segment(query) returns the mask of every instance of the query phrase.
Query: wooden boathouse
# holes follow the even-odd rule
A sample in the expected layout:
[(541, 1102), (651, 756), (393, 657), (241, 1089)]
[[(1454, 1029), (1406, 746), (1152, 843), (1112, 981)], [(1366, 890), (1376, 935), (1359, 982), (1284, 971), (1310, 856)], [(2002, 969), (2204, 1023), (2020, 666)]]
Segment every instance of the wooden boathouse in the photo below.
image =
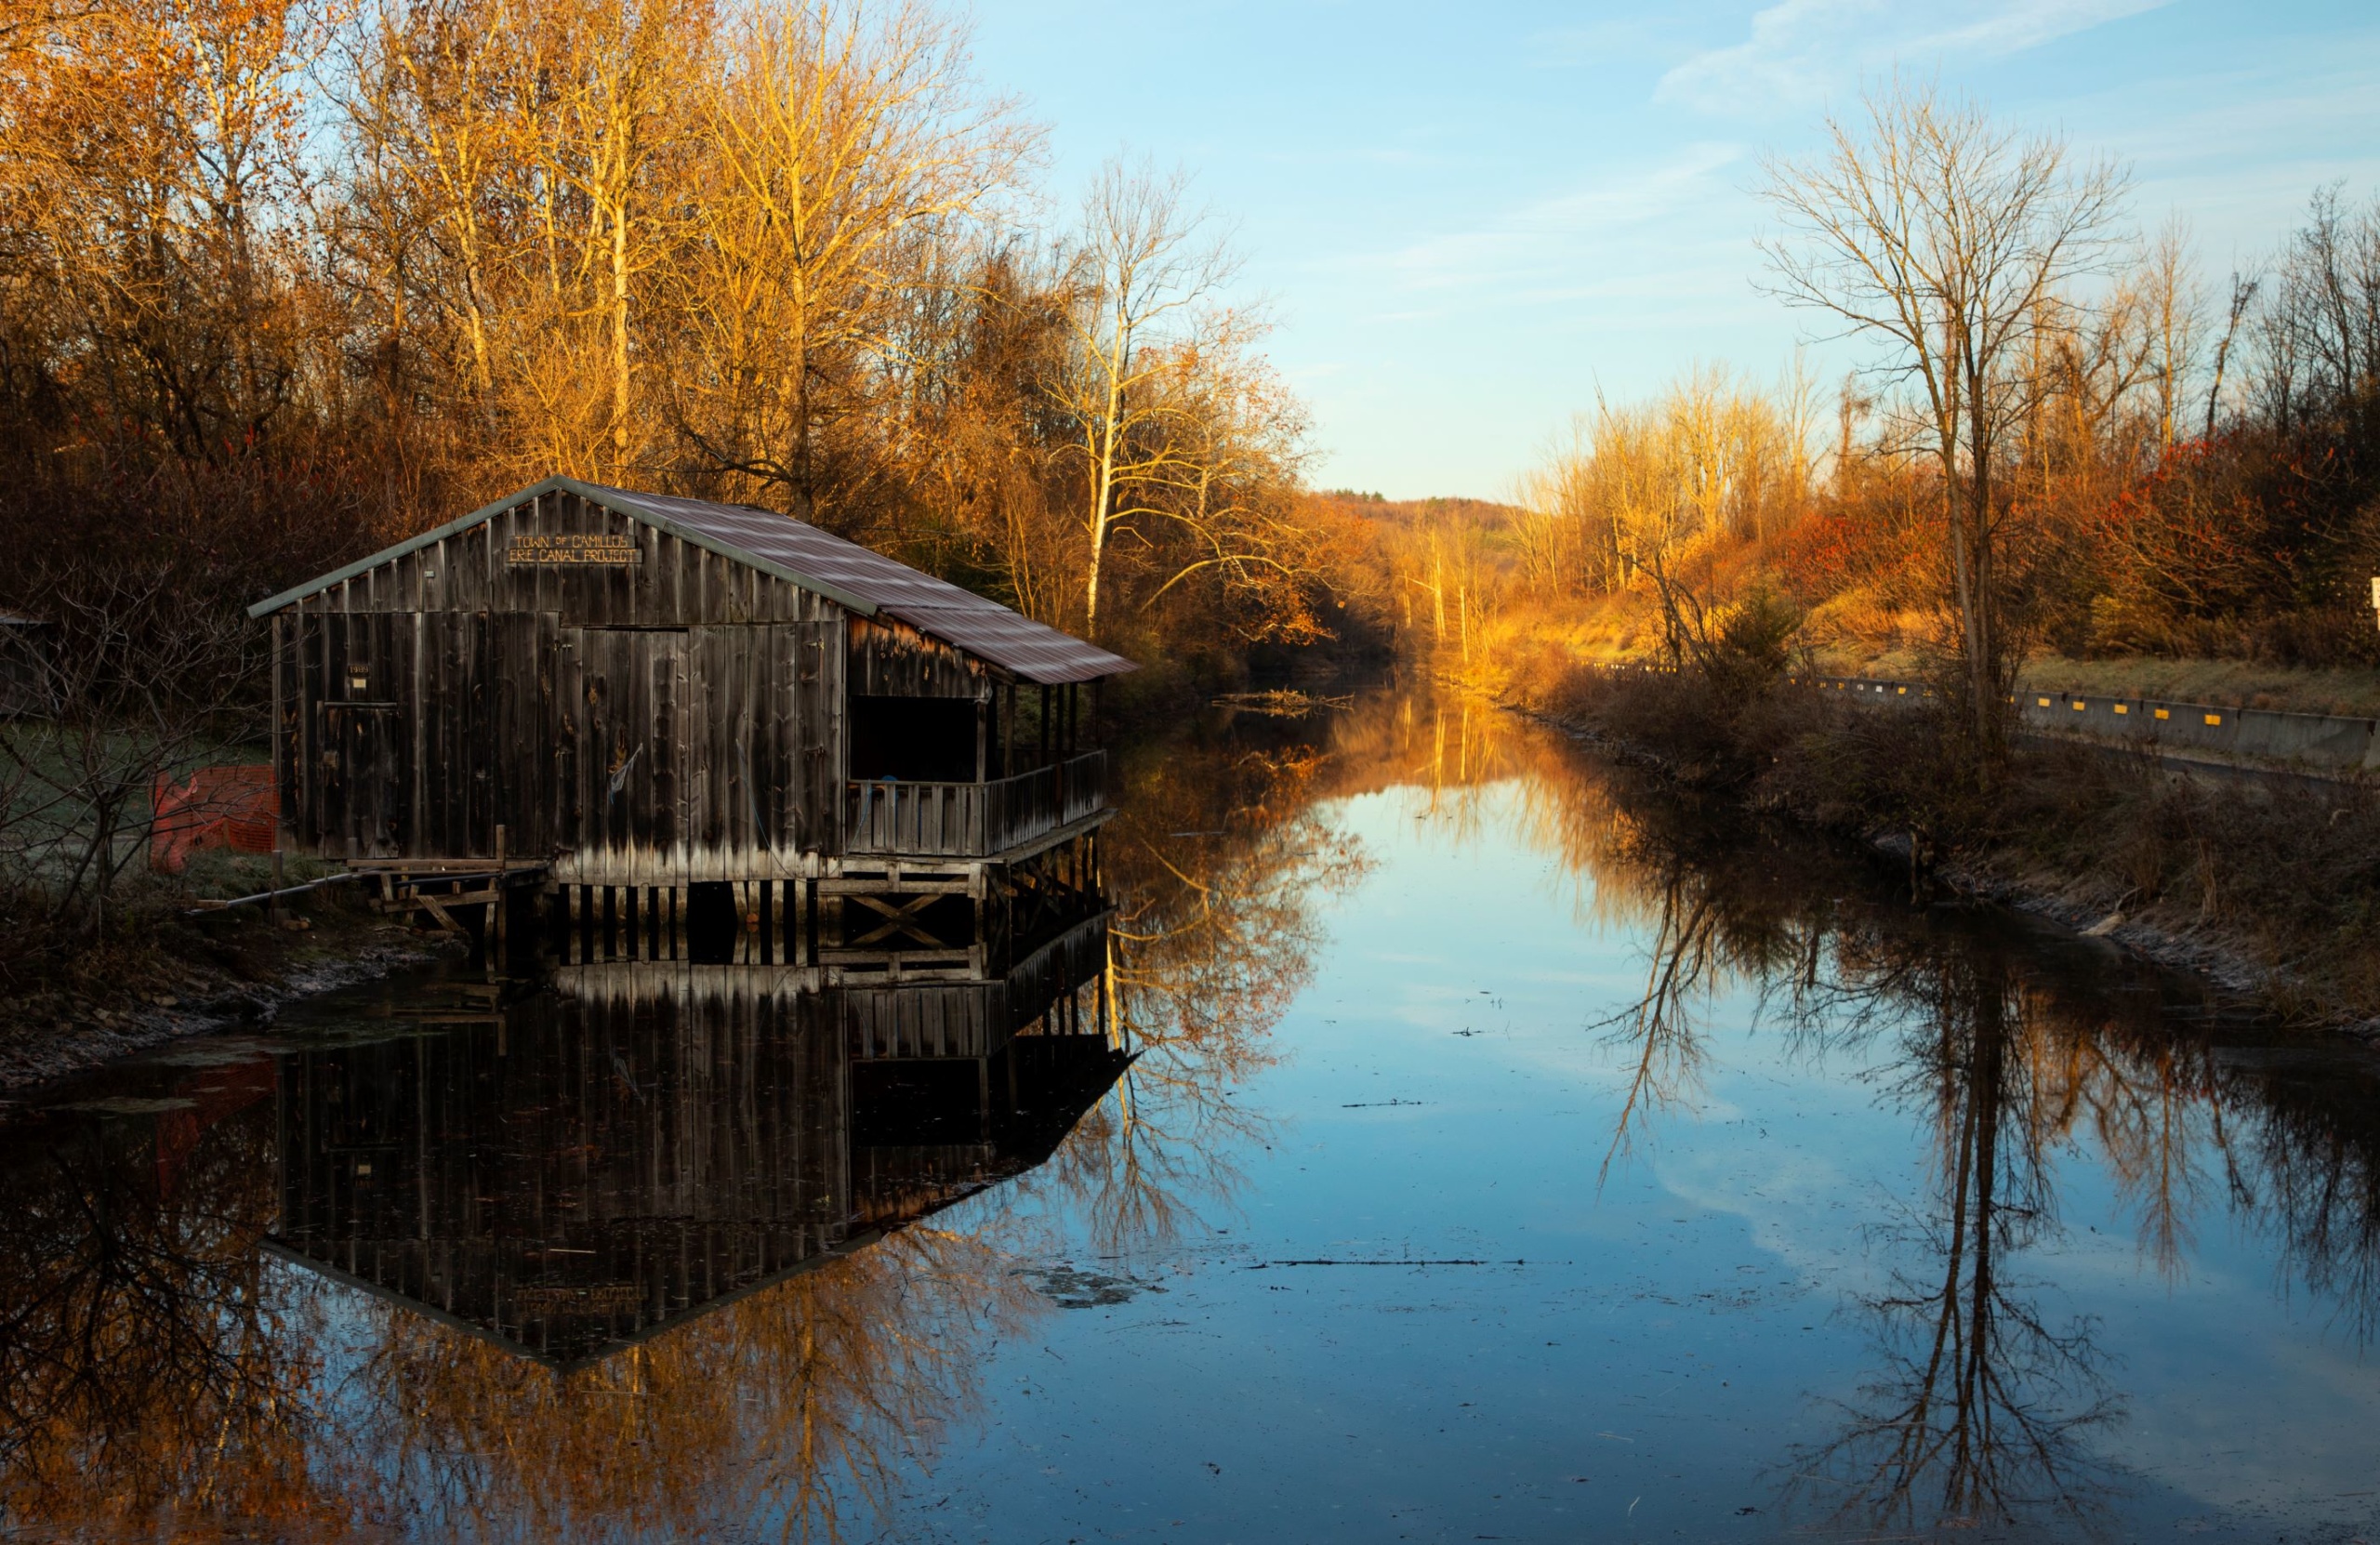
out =
[(820, 896), (866, 895), (888, 946), (947, 943), (925, 919), (936, 898), (982, 900), (1031, 865), (1087, 878), (1096, 862), (1088, 839), (1107, 815), (1104, 756), (1091, 744), (1097, 684), (1132, 663), (862, 547), (773, 511), (552, 478), (250, 608), (270, 622), (281, 848), (379, 871), (386, 891), (486, 903), (533, 872), (584, 957), (677, 957), (676, 930), (707, 899), (765, 936), (760, 960), (816, 962)]

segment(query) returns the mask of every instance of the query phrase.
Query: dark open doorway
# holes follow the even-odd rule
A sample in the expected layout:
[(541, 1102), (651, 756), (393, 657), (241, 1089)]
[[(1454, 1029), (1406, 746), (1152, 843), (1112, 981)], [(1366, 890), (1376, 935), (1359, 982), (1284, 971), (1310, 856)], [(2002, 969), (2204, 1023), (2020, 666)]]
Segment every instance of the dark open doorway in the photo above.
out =
[(972, 782), (977, 778), (977, 705), (969, 698), (904, 697), (854, 694), (850, 698), (850, 777), (867, 782), (887, 777), (906, 781)]

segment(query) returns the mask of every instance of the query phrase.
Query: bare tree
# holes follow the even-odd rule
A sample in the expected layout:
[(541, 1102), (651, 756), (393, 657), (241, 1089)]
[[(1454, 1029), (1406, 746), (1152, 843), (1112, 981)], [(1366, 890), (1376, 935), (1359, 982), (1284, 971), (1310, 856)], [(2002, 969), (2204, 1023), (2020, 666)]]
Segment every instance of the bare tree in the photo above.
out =
[(2160, 449), (2170, 449), (2176, 438), (2183, 397), (2201, 363), (2202, 297), (2190, 261), (2188, 222), (2176, 217), (2169, 219), (2146, 255), (2139, 284), (2156, 379)]
[(1797, 370), (1772, 391), (1739, 379), (1719, 366), (1693, 368), (1651, 402), (1616, 406), (1605, 401), (1572, 425), (1569, 438), (1522, 485), (1524, 560), (1534, 571), (1562, 560), (1579, 565), (1578, 579), (1606, 593), (1648, 578), (1665, 599), (1708, 548), (1731, 539), (1761, 544), (1797, 517), (1809, 497), (1811, 461), (1807, 448), (1808, 388)]
[(2216, 348), (2206, 403), (2204, 433), (2211, 439), (2215, 432), (2228, 368), (2241, 325), (2249, 313), (2261, 285), (2261, 276), (2236, 271), (2232, 274), (2225, 331)]
[(1264, 328), (1241, 317), (1223, 317), (1204, 340), (1180, 348), (1169, 381), (1171, 410), (1168, 439), (1171, 467), (1153, 482), (1165, 486), (1164, 496), (1152, 499), (1163, 517), (1131, 528), (1143, 540), (1147, 577), (1157, 582), (1140, 604), (1144, 613), (1177, 588), (1206, 583), (1246, 603), (1234, 609), (1250, 637), (1310, 639), (1316, 627), (1300, 592), (1307, 583), (1320, 583), (1329, 555), (1326, 543), (1294, 518), (1294, 496), (1304, 455), (1302, 444), (1306, 422), (1302, 406), (1254, 348)]
[(1769, 160), (1763, 192), (1783, 229), (1760, 244), (1782, 299), (1833, 315), (1850, 335), (1880, 337), (1889, 350), (1884, 371), (1910, 387), (1939, 473), (1964, 706), (1987, 769), (2005, 753), (2007, 690), (2015, 667), (1996, 554), (2004, 505), (1993, 484), (2004, 442), (2027, 413), (2032, 373), (2025, 368), (2046, 300), (2104, 257), (2120, 213), (2127, 178), (2112, 162), (2078, 163), (2062, 139), (2003, 128), (1972, 102), (1942, 100), (1933, 88), (1897, 79), (1867, 96), (1858, 120), (1829, 119), (1827, 150), (1809, 161)]
[(845, 0), (754, 11), (737, 20), (727, 37), (724, 80), (703, 125), (717, 191), (700, 203), (702, 227), (687, 284), (687, 316), (704, 367), (681, 373), (680, 425), (707, 460), (741, 483), (788, 490), (795, 514), (817, 519), (835, 482), (822, 467), (821, 434), (839, 416), (864, 411), (880, 396), (870, 386), (904, 378), (898, 338), (905, 311), (934, 283), (933, 247), (1006, 191), (1038, 149), (1038, 134), (1005, 101), (979, 95), (966, 73), (966, 31), (918, 0), (897, 0), (879, 10)]
[(170, 570), (80, 561), (37, 575), (58, 622), (56, 644), (44, 659), (44, 711), (12, 722), (0, 737), (0, 891), (32, 902), (18, 927), (39, 931), (9, 941), (11, 952), (31, 944), (70, 948), (102, 935), (121, 880), (144, 852), (156, 818), (151, 796), (160, 775), (181, 768), (243, 729), (244, 689), (258, 669), (258, 635), (242, 617), (187, 589)]
[(1051, 388), (1078, 434), (1077, 450), (1089, 467), (1088, 551), (1084, 587), (1086, 631), (1096, 634), (1104, 559), (1115, 524), (1143, 511), (1129, 492), (1167, 478), (1177, 466), (1164, 426), (1170, 408), (1160, 379), (1181, 358), (1174, 346), (1196, 330), (1201, 310), (1230, 279), (1235, 266), (1203, 216), (1183, 208), (1186, 174), (1162, 176), (1117, 161), (1104, 166), (1084, 202), (1074, 304), (1067, 313), (1076, 346), (1070, 364)]
[(2380, 196), (2356, 208), (2342, 202), (2343, 186), (2334, 183), (2315, 191), (2305, 224), (2290, 237), (2273, 261), (2270, 282), (2256, 319), (2257, 359), (2251, 390), (2268, 418), (2285, 433), (2303, 425), (2358, 426), (2368, 434), (2380, 420)]

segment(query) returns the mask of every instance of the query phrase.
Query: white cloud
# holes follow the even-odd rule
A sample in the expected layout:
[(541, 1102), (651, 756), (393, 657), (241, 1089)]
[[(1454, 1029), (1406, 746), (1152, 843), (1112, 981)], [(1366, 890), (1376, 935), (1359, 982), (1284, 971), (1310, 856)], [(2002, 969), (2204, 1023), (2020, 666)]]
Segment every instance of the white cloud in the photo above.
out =
[(1937, 61), (1958, 62), (2005, 58), (2113, 20), (2158, 8), (2171, 0), (1781, 0), (1753, 16), (1750, 36), (1742, 43), (1696, 55), (1666, 73), (1656, 90), (1657, 99), (1715, 112), (1738, 113), (1808, 105), (1860, 77), (1903, 64), (1924, 70)]

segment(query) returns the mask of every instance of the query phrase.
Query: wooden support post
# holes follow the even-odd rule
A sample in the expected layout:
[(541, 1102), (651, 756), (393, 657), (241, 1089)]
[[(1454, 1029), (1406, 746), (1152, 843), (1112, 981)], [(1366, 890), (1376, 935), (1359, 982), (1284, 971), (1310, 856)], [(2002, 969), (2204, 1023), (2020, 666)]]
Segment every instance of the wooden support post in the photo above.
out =
[(507, 838), (509, 829), (503, 823), (495, 826), (494, 853), (496, 871), (494, 885), (495, 898), (489, 905), (488, 926), (484, 931), (488, 943), (491, 958), (498, 970), (508, 969), (509, 962), (505, 949), (508, 929), (509, 893), (506, 879)]

